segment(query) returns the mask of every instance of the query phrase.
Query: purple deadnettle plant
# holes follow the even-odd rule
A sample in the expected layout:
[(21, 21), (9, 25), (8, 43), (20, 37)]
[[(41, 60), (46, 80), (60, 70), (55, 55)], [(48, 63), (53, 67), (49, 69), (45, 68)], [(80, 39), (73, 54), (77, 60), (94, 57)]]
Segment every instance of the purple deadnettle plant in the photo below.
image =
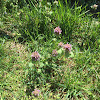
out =
[(70, 54), (72, 47), (72, 45), (71, 45), (67, 43), (68, 44), (63, 45), (63, 47), (65, 50), (65, 57), (67, 57), (68, 58)]
[(35, 96), (39, 96), (40, 90), (36, 89), (33, 89), (35, 90), (31, 93), (34, 94)]
[(70, 52), (72, 47), (71, 45), (67, 43), (68, 44), (63, 45), (63, 47), (65, 50), (66, 51)]
[(62, 31), (60, 27), (59, 29), (59, 26), (54, 29), (54, 33), (57, 35), (60, 35)]
[(59, 55), (58, 54), (56, 49), (52, 51), (52, 55), (55, 56)]
[(33, 52), (31, 56), (33, 61), (36, 61), (40, 59), (40, 55), (39, 55), (38, 51), (34, 51), (36, 52)]
[(63, 47), (64, 43), (62, 42), (58, 43), (59, 48), (60, 47)]

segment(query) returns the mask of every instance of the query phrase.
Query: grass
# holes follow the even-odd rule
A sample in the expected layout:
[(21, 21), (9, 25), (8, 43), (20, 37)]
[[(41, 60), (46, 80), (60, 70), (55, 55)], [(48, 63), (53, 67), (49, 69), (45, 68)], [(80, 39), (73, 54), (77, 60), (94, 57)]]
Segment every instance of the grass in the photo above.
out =
[[(1, 100), (8, 100), (12, 99), (17, 100), (17, 99), (22, 100), (79, 100), (88, 100), (86, 99), (93, 100), (99, 100), (100, 98), (100, 58), (100, 29), (100, 23), (99, 16), (97, 19), (91, 17), (87, 10), (86, 12), (86, 7), (78, 6), (76, 2), (74, 7), (72, 9), (66, 1), (66, 6), (59, 0), (58, 0), (58, 4), (54, 4), (49, 2), (44, 1), (40, 1), (38, 3), (28, 0), (29, 4), (25, 1), (19, 2), (15, 1), (10, 5), (11, 0), (6, 1), (1, 1), (3, 2), (0, 20), (0, 96)], [(61, 42), (71, 44), (72, 46), (71, 52), (66, 52), (64, 48), (57, 45)], [(31, 54), (37, 50), (40, 56), (40, 60), (36, 61), (32, 60)], [(59, 26), (63, 32), (58, 36), (54, 34), (54, 29)], [(35, 96), (32, 92), (36, 88), (40, 90), (39, 96)], [(53, 57), (52, 51), (56, 49), (57, 55)], [(22, 6), (21, 2), (25, 4), (25, 6)], [(6, 11), (6, 13), (3, 12)]]

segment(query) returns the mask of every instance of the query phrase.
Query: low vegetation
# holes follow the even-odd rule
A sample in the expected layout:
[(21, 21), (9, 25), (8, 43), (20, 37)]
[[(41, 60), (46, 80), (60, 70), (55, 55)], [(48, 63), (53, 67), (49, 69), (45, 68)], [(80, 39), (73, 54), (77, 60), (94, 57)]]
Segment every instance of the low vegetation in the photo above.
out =
[(86, 9), (87, 5), (79, 6), (77, 1), (72, 7), (66, 0), (64, 4), (61, 0), (50, 2), (46, 0), (38, 0), (40, 1), (32, 0), (0, 0), (1, 5), (0, 14), (0, 96), (1, 100), (60, 100), (99, 100), (100, 98), (100, 21), (99, 12), (96, 13), (97, 16), (94, 18), (93, 14)]

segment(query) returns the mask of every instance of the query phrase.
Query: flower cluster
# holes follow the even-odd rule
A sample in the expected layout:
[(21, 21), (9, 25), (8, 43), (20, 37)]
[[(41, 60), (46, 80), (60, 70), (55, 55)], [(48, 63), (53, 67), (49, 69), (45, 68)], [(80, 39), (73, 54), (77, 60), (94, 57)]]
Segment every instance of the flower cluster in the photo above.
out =
[(61, 42), (57, 44), (59, 45), (57, 46), (63, 47), (64, 43), (63, 42)]
[(58, 54), (56, 49), (52, 51), (52, 55), (54, 56), (58, 56), (56, 55)]
[(38, 52), (36, 51), (34, 52), (33, 52), (31, 56), (33, 61), (35, 60), (36, 61), (40, 59), (40, 56)]
[(39, 96), (40, 90), (36, 89), (33, 89), (35, 90), (31, 93), (34, 94), (35, 96)]
[[(65, 57), (69, 57), (70, 52), (69, 54), (70, 50), (71, 52), (72, 46), (73, 45), (66, 43), (68, 44), (64, 44), (63, 42), (58, 43), (58, 46), (63, 48), (58, 50), (58, 52), (55, 48), (52, 52), (52, 56), (58, 56), (56, 55), (61, 54), (64, 52), (61, 50), (65, 49)], [(36, 52), (33, 52), (31, 56), (33, 61), (36, 61), (40, 59), (40, 53), (39, 55), (38, 51), (34, 51)], [(32, 91), (32, 94), (34, 94), (34, 96), (39, 96), (40, 92), (40, 90), (38, 89), (34, 89), (34, 91)], [(59, 26), (55, 28), (54, 31), (55, 33), (59, 35), (59, 33), (60, 35), (62, 31), (60, 27), (59, 29)], [(38, 69), (38, 66), (37, 67), (38, 70), (37, 70), (40, 74), (41, 70), (41, 69)], [(53, 40), (55, 43), (56, 39), (56, 38), (54, 38)], [(62, 58), (61, 57), (61, 59), (62, 59)], [(34, 65), (35, 65), (35, 64), (34, 63)]]
[(91, 6), (91, 8), (96, 10), (98, 6), (99, 5), (93, 4), (95, 5)]
[(54, 29), (54, 33), (57, 35), (60, 35), (62, 31), (60, 27), (59, 29), (59, 26)]
[(65, 50), (70, 52), (72, 47), (71, 45), (67, 43), (68, 44), (63, 45), (63, 47)]

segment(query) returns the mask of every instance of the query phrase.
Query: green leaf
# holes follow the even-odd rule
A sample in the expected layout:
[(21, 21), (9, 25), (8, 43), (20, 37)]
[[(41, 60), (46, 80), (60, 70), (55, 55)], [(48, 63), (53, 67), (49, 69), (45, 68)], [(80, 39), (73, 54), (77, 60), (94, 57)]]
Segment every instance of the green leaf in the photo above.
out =
[(59, 53), (57, 54), (62, 54), (63, 52), (63, 48), (60, 48), (57, 52)]
[(29, 63), (29, 67), (32, 67), (33, 65), (33, 63)]
[(41, 69), (37, 69), (39, 70), (36, 72), (41, 73)]
[(72, 52), (70, 52), (70, 57), (74, 57), (74, 53)]
[(48, 62), (46, 60), (45, 64), (48, 65)]
[(44, 63), (42, 62), (40, 62), (40, 67), (43, 67), (44, 65)]

